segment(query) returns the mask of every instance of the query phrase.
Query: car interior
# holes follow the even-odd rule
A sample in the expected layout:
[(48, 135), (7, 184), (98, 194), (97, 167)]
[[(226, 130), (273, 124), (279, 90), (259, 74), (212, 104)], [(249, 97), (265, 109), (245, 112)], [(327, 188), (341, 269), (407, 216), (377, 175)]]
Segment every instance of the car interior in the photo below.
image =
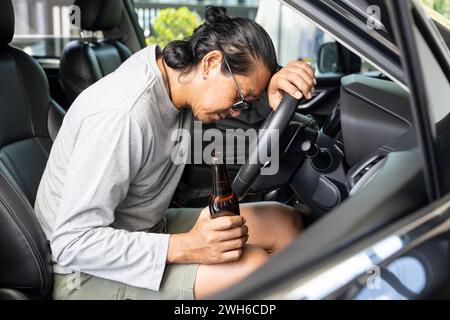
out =
[[(65, 46), (60, 58), (59, 76), (61, 85), (66, 96), (69, 104), (71, 104), (81, 92), (95, 82), (117, 69), (125, 60), (131, 56), (132, 52), (127, 46), (118, 40), (108, 39), (99, 40), (94, 37), (88, 37), (72, 41)], [(107, 32), (119, 26), (123, 11), (122, 0), (116, 0), (112, 1), (75, 1), (74, 5), (78, 6), (82, 12), (89, 13), (81, 15), (81, 29), (95, 33), (99, 31)]]
[[(297, 104), (285, 127), (280, 144), (280, 170), (275, 176), (257, 176), (246, 190), (243, 202), (258, 201), (277, 201), (293, 206), (301, 215), (306, 229), (301, 259), (306, 260), (321, 248), (324, 254), (418, 208), (427, 201), (420, 164), (416, 160), (418, 155), (408, 93), (401, 85), (391, 80), (381, 72), (361, 73), (361, 59), (339, 43), (320, 46), (318, 68), (324, 72), (320, 75), (314, 98)], [(105, 38), (100, 40), (93, 36), (84, 36), (65, 45), (57, 66), (35, 58), (10, 44), (14, 35), (14, 9), (10, 0), (1, 2), (0, 21), (0, 255), (0, 299), (52, 299), (51, 250), (33, 211), (37, 188), (52, 146), (67, 110), (79, 94), (90, 85), (112, 72), (142, 45), (142, 35), (131, 18), (129, 9), (122, 0), (94, 1), (75, 1), (86, 13), (81, 20), (82, 33), (91, 34), (102, 31)], [(172, 207), (203, 207), (207, 205), (211, 192), (211, 168), (206, 164), (193, 164), (187, 166), (172, 202)], [(214, 128), (221, 130), (259, 128), (272, 113), (264, 96), (250, 112), (203, 126), (204, 130)], [(239, 175), (241, 164), (228, 164), (230, 179)], [(338, 73), (330, 74), (326, 73), (336, 56), (340, 63)], [(307, 243), (314, 243), (309, 252)], [(314, 226), (314, 234), (307, 231)]]

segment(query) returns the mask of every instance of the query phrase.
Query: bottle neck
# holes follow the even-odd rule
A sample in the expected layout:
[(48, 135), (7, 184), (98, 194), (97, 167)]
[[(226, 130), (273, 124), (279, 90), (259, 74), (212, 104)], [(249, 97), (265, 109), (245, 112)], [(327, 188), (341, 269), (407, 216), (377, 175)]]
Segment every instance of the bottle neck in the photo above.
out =
[(214, 163), (213, 168), (213, 195), (217, 196), (221, 196), (228, 195), (232, 193), (232, 191), (227, 172), (225, 165), (220, 163)]

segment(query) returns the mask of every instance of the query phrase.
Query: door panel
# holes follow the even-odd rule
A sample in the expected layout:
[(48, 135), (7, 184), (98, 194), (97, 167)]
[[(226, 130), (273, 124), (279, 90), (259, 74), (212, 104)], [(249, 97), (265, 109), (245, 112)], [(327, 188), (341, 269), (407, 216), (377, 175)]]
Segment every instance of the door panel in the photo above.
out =
[[(353, 253), (358, 252), (355, 247), (361, 249), (362, 242), (368, 235), (373, 234), (397, 220), (423, 207), (426, 203), (426, 197), (423, 183), (422, 166), (416, 160), (421, 150), (415, 149), (410, 151), (396, 152), (389, 154), (387, 160), (371, 182), (323, 218), (307, 228), (298, 239), (291, 244), (289, 248), (278, 254), (278, 259), (272, 259), (260, 269), (239, 285), (226, 291), (213, 298), (224, 299), (285, 299), (287, 294), (295, 291), (294, 283), (298, 282), (300, 287), (308, 279), (322, 269), (325, 273), (336, 265), (337, 261), (343, 262), (342, 253), (344, 248)], [(323, 281), (322, 285), (329, 284), (326, 288), (336, 286), (336, 277), (331, 282)], [(364, 268), (359, 259), (355, 264), (355, 268)], [(296, 296), (291, 298), (296, 299), (300, 297)]]

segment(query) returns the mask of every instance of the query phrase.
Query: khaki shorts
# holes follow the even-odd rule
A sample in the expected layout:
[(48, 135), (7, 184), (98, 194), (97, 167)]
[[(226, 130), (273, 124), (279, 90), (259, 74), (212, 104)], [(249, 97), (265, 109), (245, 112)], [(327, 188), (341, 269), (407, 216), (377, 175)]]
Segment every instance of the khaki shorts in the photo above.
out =
[[(69, 299), (80, 300), (88, 300), (92, 299), (99, 300), (164, 300), (168, 299), (179, 300), (190, 300), (194, 299), (194, 286), (198, 264), (175, 264), (171, 265), (166, 265), (159, 292), (146, 289), (134, 287), (122, 283), (100, 278), (83, 273), (75, 273), (66, 275), (58, 274), (54, 274), (54, 283), (53, 298), (59, 300), (65, 300)], [(183, 209), (168, 209), (166, 216), (165, 233), (172, 234), (187, 232), (193, 227), (200, 213), (201, 209), (182, 208)], [(75, 282), (74, 277), (78, 277)]]

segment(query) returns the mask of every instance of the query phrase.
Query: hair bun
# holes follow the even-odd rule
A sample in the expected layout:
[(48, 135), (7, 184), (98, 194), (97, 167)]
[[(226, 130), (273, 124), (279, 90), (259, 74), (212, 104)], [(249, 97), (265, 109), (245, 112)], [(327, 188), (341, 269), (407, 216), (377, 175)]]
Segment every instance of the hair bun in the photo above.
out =
[(163, 53), (164, 59), (166, 63), (169, 67), (177, 69), (181, 69), (186, 67), (192, 64), (194, 60), (193, 54), (191, 50), (189, 41), (183, 40), (176, 40), (171, 42), (164, 48)]
[(222, 23), (227, 22), (231, 19), (229, 18), (231, 17), (227, 16), (226, 8), (217, 6), (213, 6), (207, 5), (205, 11), (205, 23), (207, 24)]

